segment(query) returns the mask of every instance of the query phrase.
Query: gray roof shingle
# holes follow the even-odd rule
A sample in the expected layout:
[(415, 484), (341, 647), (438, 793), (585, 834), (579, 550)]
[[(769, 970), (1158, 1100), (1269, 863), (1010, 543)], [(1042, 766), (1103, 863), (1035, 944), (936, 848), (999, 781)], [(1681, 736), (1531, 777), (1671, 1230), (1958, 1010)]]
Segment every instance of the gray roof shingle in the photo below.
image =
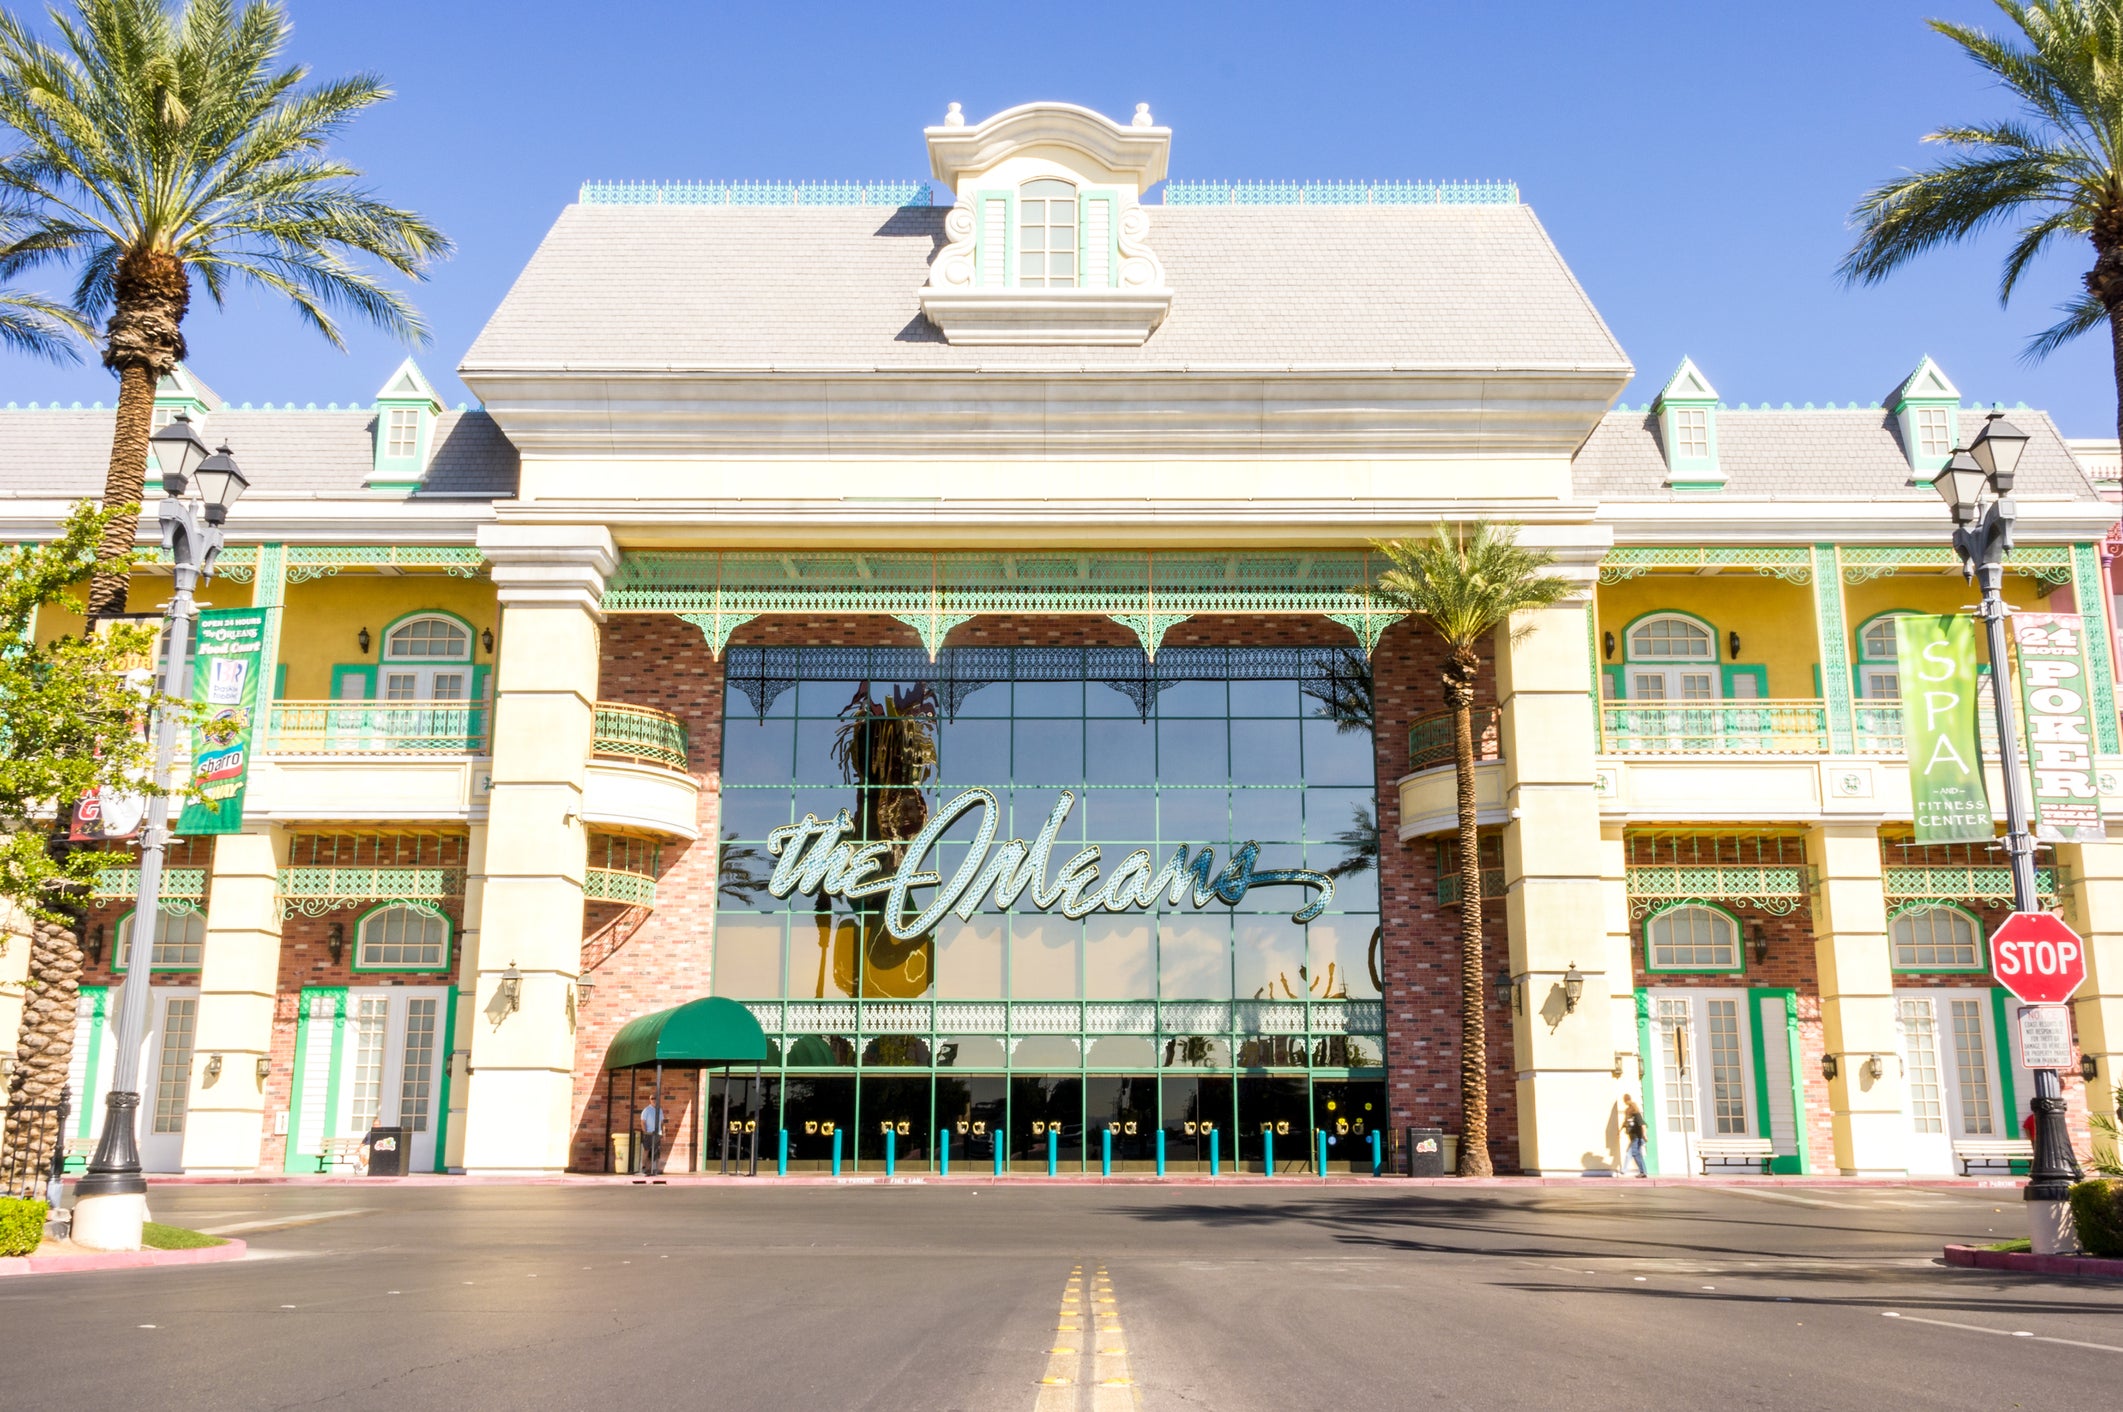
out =
[[(1715, 413), (1718, 456), (1726, 478), (1723, 497), (1767, 500), (1936, 498), (1929, 485), (1913, 485), (1897, 424), (1885, 409), (1720, 410)], [(1671, 491), (1654, 414), (1636, 410), (1608, 412), (1573, 460), (1574, 487), (1578, 495), (1597, 500), (1702, 499), (1706, 492)], [(2094, 499), (2096, 494), (2046, 413), (2015, 408), (2009, 418), (2031, 437), (2018, 471), (2016, 494)], [(1960, 412), (1960, 436), (1965, 445), (1983, 425), (1983, 411)]]
[(1151, 222), (1146, 244), (1162, 259), (1175, 294), (1170, 315), (1144, 346), (951, 347), (921, 314), (917, 295), (943, 237), (944, 208), (726, 208), (570, 205), (560, 216), (462, 362), (464, 374), (524, 368), (704, 369), (815, 366), (913, 371), (1022, 366), (1123, 370), (1208, 364), (1577, 368), (1627, 369), (1627, 359), (1528, 206), (1144, 208)]

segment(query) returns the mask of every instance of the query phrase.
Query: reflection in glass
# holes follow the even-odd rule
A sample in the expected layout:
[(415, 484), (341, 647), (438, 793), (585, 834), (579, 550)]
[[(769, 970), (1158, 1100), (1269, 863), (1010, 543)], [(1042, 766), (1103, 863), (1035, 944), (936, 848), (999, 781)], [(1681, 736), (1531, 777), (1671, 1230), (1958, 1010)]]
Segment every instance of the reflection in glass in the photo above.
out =
[(1230, 778), (1234, 783), (1247, 784), (1289, 785), (1302, 778), (1299, 755), (1299, 724), (1294, 720), (1234, 720), (1230, 727)]
[(1211, 785), (1225, 783), (1229, 778), (1229, 735), (1227, 723), (1221, 719), (1196, 720), (1161, 717), (1157, 729), (1158, 755), (1155, 779), (1162, 785)]
[(1375, 915), (1326, 915), (1307, 925), (1307, 973), (1319, 985), (1312, 993), (1319, 999), (1375, 999), (1382, 994), (1383, 964), (1381, 932)]
[(855, 1079), (851, 1077), (791, 1077), (785, 1081), (782, 1126), (789, 1134), (790, 1167), (801, 1170), (816, 1170), (829, 1167), (834, 1148), (834, 1134), (840, 1134), (843, 1157), (853, 1156), (853, 1146), (848, 1137), (855, 1118)]
[(789, 785), (793, 764), (794, 726), (784, 719), (761, 722), (733, 716), (726, 721), (722, 777), (726, 785)]
[(715, 920), (715, 963), (712, 976), (714, 995), (743, 999), (778, 999), (782, 994), (782, 948), (785, 918), (781, 913), (764, 915), (724, 911)]
[(1090, 1040), (1086, 1061), (1087, 1067), (1108, 1069), (1121, 1068), (1154, 1068), (1157, 1060), (1157, 1044), (1151, 1036), (1141, 1035), (1103, 1036)]
[(858, 1132), (858, 1158), (867, 1163), (883, 1163), (887, 1128), (892, 1132), (896, 1162), (927, 1162), (931, 1148), (933, 1128), (930, 1108), (931, 1082), (926, 1075), (917, 1077), (866, 1076), (861, 1087)]
[(1085, 994), (1089, 999), (1132, 999), (1155, 995), (1157, 978), (1152, 923), (1147, 914), (1095, 914), (1083, 923)]
[(1305, 1078), (1244, 1075), (1237, 1080), (1238, 1127), (1232, 1155), (1245, 1171), (1264, 1171), (1264, 1128), (1274, 1133), (1276, 1172), (1303, 1171), (1310, 1163), (1309, 1150), (1312, 1143), (1308, 1089)]
[(937, 1062), (940, 1067), (1001, 1069), (1006, 1067), (1006, 1054), (1003, 1040), (999, 1037), (980, 1035), (940, 1039), (937, 1048)]
[(935, 1083), (935, 1119), (953, 1160), (986, 1169), (992, 1161), (997, 1141), (1006, 1138), (1008, 1080), (1001, 1076), (973, 1076), (939, 1075)]
[(1082, 1050), (1078, 1039), (1070, 1036), (1052, 1035), (1036, 1035), (1017, 1038), (1012, 1056), (1012, 1066), (1017, 1068), (1036, 1067), (1079, 1067), (1082, 1062)]
[(1207, 1171), (1213, 1133), (1222, 1161), (1230, 1161), (1230, 1132), (1233, 1121), (1234, 1086), (1229, 1078), (1187, 1077), (1166, 1077), (1160, 1083), (1162, 1108), (1161, 1123), (1167, 1142), (1168, 1168), (1186, 1165)]
[[(1110, 1140), (1114, 1170), (1154, 1170), (1158, 1096), (1156, 1079), (1147, 1075), (1121, 1076), (1089, 1076), (1085, 1081), (1086, 1135), (1086, 1166), (1098, 1160), (1104, 1142)], [(1094, 1057), (1099, 1047), (1111, 1042), (1103, 1039), (1094, 1045)]]
[(1321, 1079), (1313, 1085), (1313, 1115), (1315, 1127), (1327, 1136), (1329, 1169), (1368, 1171), (1370, 1159), (1369, 1133), (1387, 1126), (1385, 1087), (1383, 1080), (1343, 1080)]
[(1231, 1067), (1231, 1050), (1228, 1040), (1219, 1036), (1186, 1035), (1165, 1037), (1162, 1042), (1161, 1065), (1166, 1068), (1227, 1069)]
[(1043, 1170), (1051, 1146), (1062, 1169), (1080, 1168), (1083, 1151), (1083, 1080), (1077, 1075), (1019, 1075), (1010, 1079), (1010, 1161), (1019, 1170)]
[(1009, 919), (1011, 938), (1010, 992), (1015, 999), (1073, 999), (1078, 997), (1078, 941), (1081, 924), (1055, 915), (1018, 912)]
[(971, 922), (960, 922), (954, 917), (947, 918), (934, 932), (938, 970), (936, 993), (940, 999), (989, 999), (1003, 996), (1004, 919), (999, 914), (976, 914)]
[(757, 1077), (751, 1073), (711, 1073), (707, 1104), (703, 1117), (707, 1170), (747, 1171), (755, 1159), (771, 1166), (777, 1153), (781, 1079), (776, 1075)]
[(876, 1036), (865, 1045), (862, 1055), (863, 1067), (929, 1067), (932, 1062), (931, 1048), (925, 1038), (914, 1035), (895, 1034)]
[(1231, 924), (1228, 916), (1215, 913), (1166, 913), (1160, 918), (1158, 942), (1161, 995), (1166, 999), (1227, 1000), (1231, 998), (1230, 947)]
[(819, 1068), (854, 1067), (856, 1052), (853, 1044), (848, 1038), (838, 1035), (807, 1035), (795, 1036), (789, 1043), (786, 1061), (789, 1068)]
[(1239, 997), (1260, 1000), (1292, 1000), (1313, 997), (1326, 998), (1322, 987), (1331, 983), (1331, 977), (1307, 975), (1303, 927), (1292, 924), (1286, 916), (1241, 915), (1235, 918), (1234, 962), (1236, 969), (1235, 991)]

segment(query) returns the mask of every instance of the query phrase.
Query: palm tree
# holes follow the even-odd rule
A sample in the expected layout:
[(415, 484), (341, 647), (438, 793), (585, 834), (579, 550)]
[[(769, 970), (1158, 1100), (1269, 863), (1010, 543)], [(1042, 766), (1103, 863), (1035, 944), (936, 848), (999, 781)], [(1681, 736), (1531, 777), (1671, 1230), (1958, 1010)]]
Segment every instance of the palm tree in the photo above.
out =
[[(137, 506), (142, 497), (155, 387), (186, 353), (182, 329), (195, 278), (218, 307), (233, 283), (247, 283), (285, 298), (310, 327), (343, 348), (335, 313), (349, 311), (411, 342), (426, 338), (413, 306), (360, 261), (363, 256), (412, 278), (450, 251), (448, 240), (417, 214), (382, 203), (357, 184), (359, 171), (326, 155), (327, 141), (358, 114), (391, 95), (378, 77), (366, 74), (308, 86), (304, 66), (277, 66), (292, 26), (279, 4), (257, 0), (240, 9), (222, 0), (77, 0), (74, 13), (49, 12), (58, 43), (43, 43), (18, 18), (0, 12), (0, 120), (20, 141), (0, 162), (0, 198), (23, 208), (24, 228), (0, 247), (0, 278), (51, 262), (75, 271), (74, 304), (83, 316), (105, 320), (102, 361), (119, 376), (118, 406), (104, 495), (106, 506)], [(111, 520), (87, 606), (92, 617), (124, 610), (127, 578), (117, 567), (136, 543), (136, 512)]]
[(2024, 221), (2003, 266), (1998, 297), (2003, 304), (2036, 258), (2060, 237), (2084, 237), (2094, 252), (2083, 293), (2059, 306), (2060, 321), (2028, 342), (2025, 356), (2037, 361), (2078, 335), (2108, 323), (2118, 391), (2118, 429), (2123, 432), (2123, 6), (2112, 0), (1994, 0), (2026, 41), (2025, 48), (1969, 25), (1931, 19), (1929, 27), (1950, 39), (2017, 98), (2022, 112), (2013, 119), (1936, 129), (1923, 140), (1951, 148), (1951, 154), (1929, 168), (1883, 184), (1865, 195), (1851, 215), (1859, 236), (1838, 271), (1850, 283), (1877, 283), (1917, 255), (1970, 238), (2003, 221)]
[(75, 361), (80, 356), (72, 340), (87, 330), (70, 309), (32, 293), (0, 289), (0, 346), (56, 361)]
[(1381, 541), (1374, 546), (1392, 562), (1374, 587), (1379, 598), (1423, 620), (1448, 648), (1441, 674), (1446, 701), (1453, 714), (1456, 767), (1460, 886), (1462, 1043), (1461, 1052), (1462, 1130), (1458, 1170), (1462, 1176), (1489, 1176), (1493, 1171), (1488, 1145), (1488, 1099), (1482, 894), (1475, 788), (1472, 710), (1481, 644), (1521, 612), (1554, 604), (1570, 589), (1569, 581), (1544, 573), (1554, 556), (1517, 545), (1517, 526), (1477, 523), (1459, 530), (1440, 525), (1433, 539)]

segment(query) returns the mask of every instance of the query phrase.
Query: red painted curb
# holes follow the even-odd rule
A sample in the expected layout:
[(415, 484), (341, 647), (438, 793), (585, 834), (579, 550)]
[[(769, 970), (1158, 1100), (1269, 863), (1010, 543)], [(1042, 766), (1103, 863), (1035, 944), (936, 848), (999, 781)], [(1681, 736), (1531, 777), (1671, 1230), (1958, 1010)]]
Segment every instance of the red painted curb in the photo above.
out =
[(943, 1175), (915, 1170), (889, 1178), (877, 1171), (850, 1172), (839, 1177), (818, 1171), (776, 1177), (768, 1167), (756, 1177), (676, 1173), (652, 1180), (636, 1175), (572, 1173), (509, 1175), (459, 1175), (421, 1174), (399, 1178), (352, 1175), (292, 1175), (269, 1173), (232, 1176), (157, 1175), (151, 1179), (158, 1185), (251, 1185), (401, 1187), (512, 1185), (618, 1186), (664, 1184), (683, 1186), (793, 1185), (814, 1186), (850, 1185), (1253, 1186), (1296, 1186), (1375, 1190), (1398, 1188), (1672, 1188), (1925, 1189), (1968, 1192), (2017, 1189), (2024, 1183), (2018, 1178), (1891, 1178), (1822, 1176), (1622, 1179), (1577, 1176), (1462, 1178), (1365, 1177), (1339, 1174), (1323, 1179), (1303, 1172), (1279, 1175), (1176, 1173), (1161, 1178), (1147, 1173), (1056, 1175), (1013, 1173), (998, 1178), (986, 1170)]
[(1945, 1262), (1952, 1266), (2015, 1271), (2023, 1273), (2116, 1279), (2123, 1279), (2123, 1259), (2087, 1256), (2050, 1255), (1994, 1250), (1965, 1245), (1947, 1245), (1944, 1250)]
[(230, 1238), (223, 1245), (177, 1250), (145, 1250), (130, 1252), (83, 1252), (54, 1255), (0, 1258), (0, 1277), (191, 1265), (222, 1262), (241, 1258), (248, 1252), (245, 1241)]

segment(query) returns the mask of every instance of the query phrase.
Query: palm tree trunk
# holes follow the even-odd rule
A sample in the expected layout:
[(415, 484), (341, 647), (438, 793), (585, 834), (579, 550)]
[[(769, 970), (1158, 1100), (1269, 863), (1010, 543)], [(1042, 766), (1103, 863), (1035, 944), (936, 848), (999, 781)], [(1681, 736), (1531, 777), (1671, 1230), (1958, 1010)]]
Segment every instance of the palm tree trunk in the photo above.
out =
[[(82, 968), (78, 922), (69, 925), (37, 918), (32, 925), (29, 981), (14, 1068), (6, 1094), (9, 1104), (52, 1105), (58, 1103), (67, 1083), (74, 1038), (77, 1000)], [(18, 1150), (49, 1154), (58, 1140), (55, 1115), (47, 1113), (4, 1124), (6, 1131), (0, 1134), (0, 1170), (15, 1170), (11, 1155)], [(77, 1093), (71, 1099), (78, 1109), (87, 1096)]]
[[(98, 549), (99, 566), (112, 565), (133, 553), (137, 534), (137, 508), (142, 501), (156, 386), (162, 377), (172, 371), (186, 350), (180, 326), (189, 304), (189, 276), (182, 262), (165, 252), (151, 249), (123, 256), (115, 273), (115, 308), (107, 328), (104, 363), (119, 374), (120, 390), (103, 498), (105, 508), (132, 506), (134, 511), (113, 518)], [(125, 612), (129, 577), (123, 571), (99, 567), (91, 586), (87, 609), (91, 619)]]
[(1462, 1125), (1457, 1174), (1485, 1178), (1493, 1173), (1488, 1143), (1488, 1094), (1484, 972), (1483, 897), (1479, 851), (1471, 711), (1478, 659), (1471, 647), (1456, 648), (1445, 676), (1447, 696), (1453, 715), (1456, 772), (1460, 882), (1462, 1043), (1460, 1056)]

